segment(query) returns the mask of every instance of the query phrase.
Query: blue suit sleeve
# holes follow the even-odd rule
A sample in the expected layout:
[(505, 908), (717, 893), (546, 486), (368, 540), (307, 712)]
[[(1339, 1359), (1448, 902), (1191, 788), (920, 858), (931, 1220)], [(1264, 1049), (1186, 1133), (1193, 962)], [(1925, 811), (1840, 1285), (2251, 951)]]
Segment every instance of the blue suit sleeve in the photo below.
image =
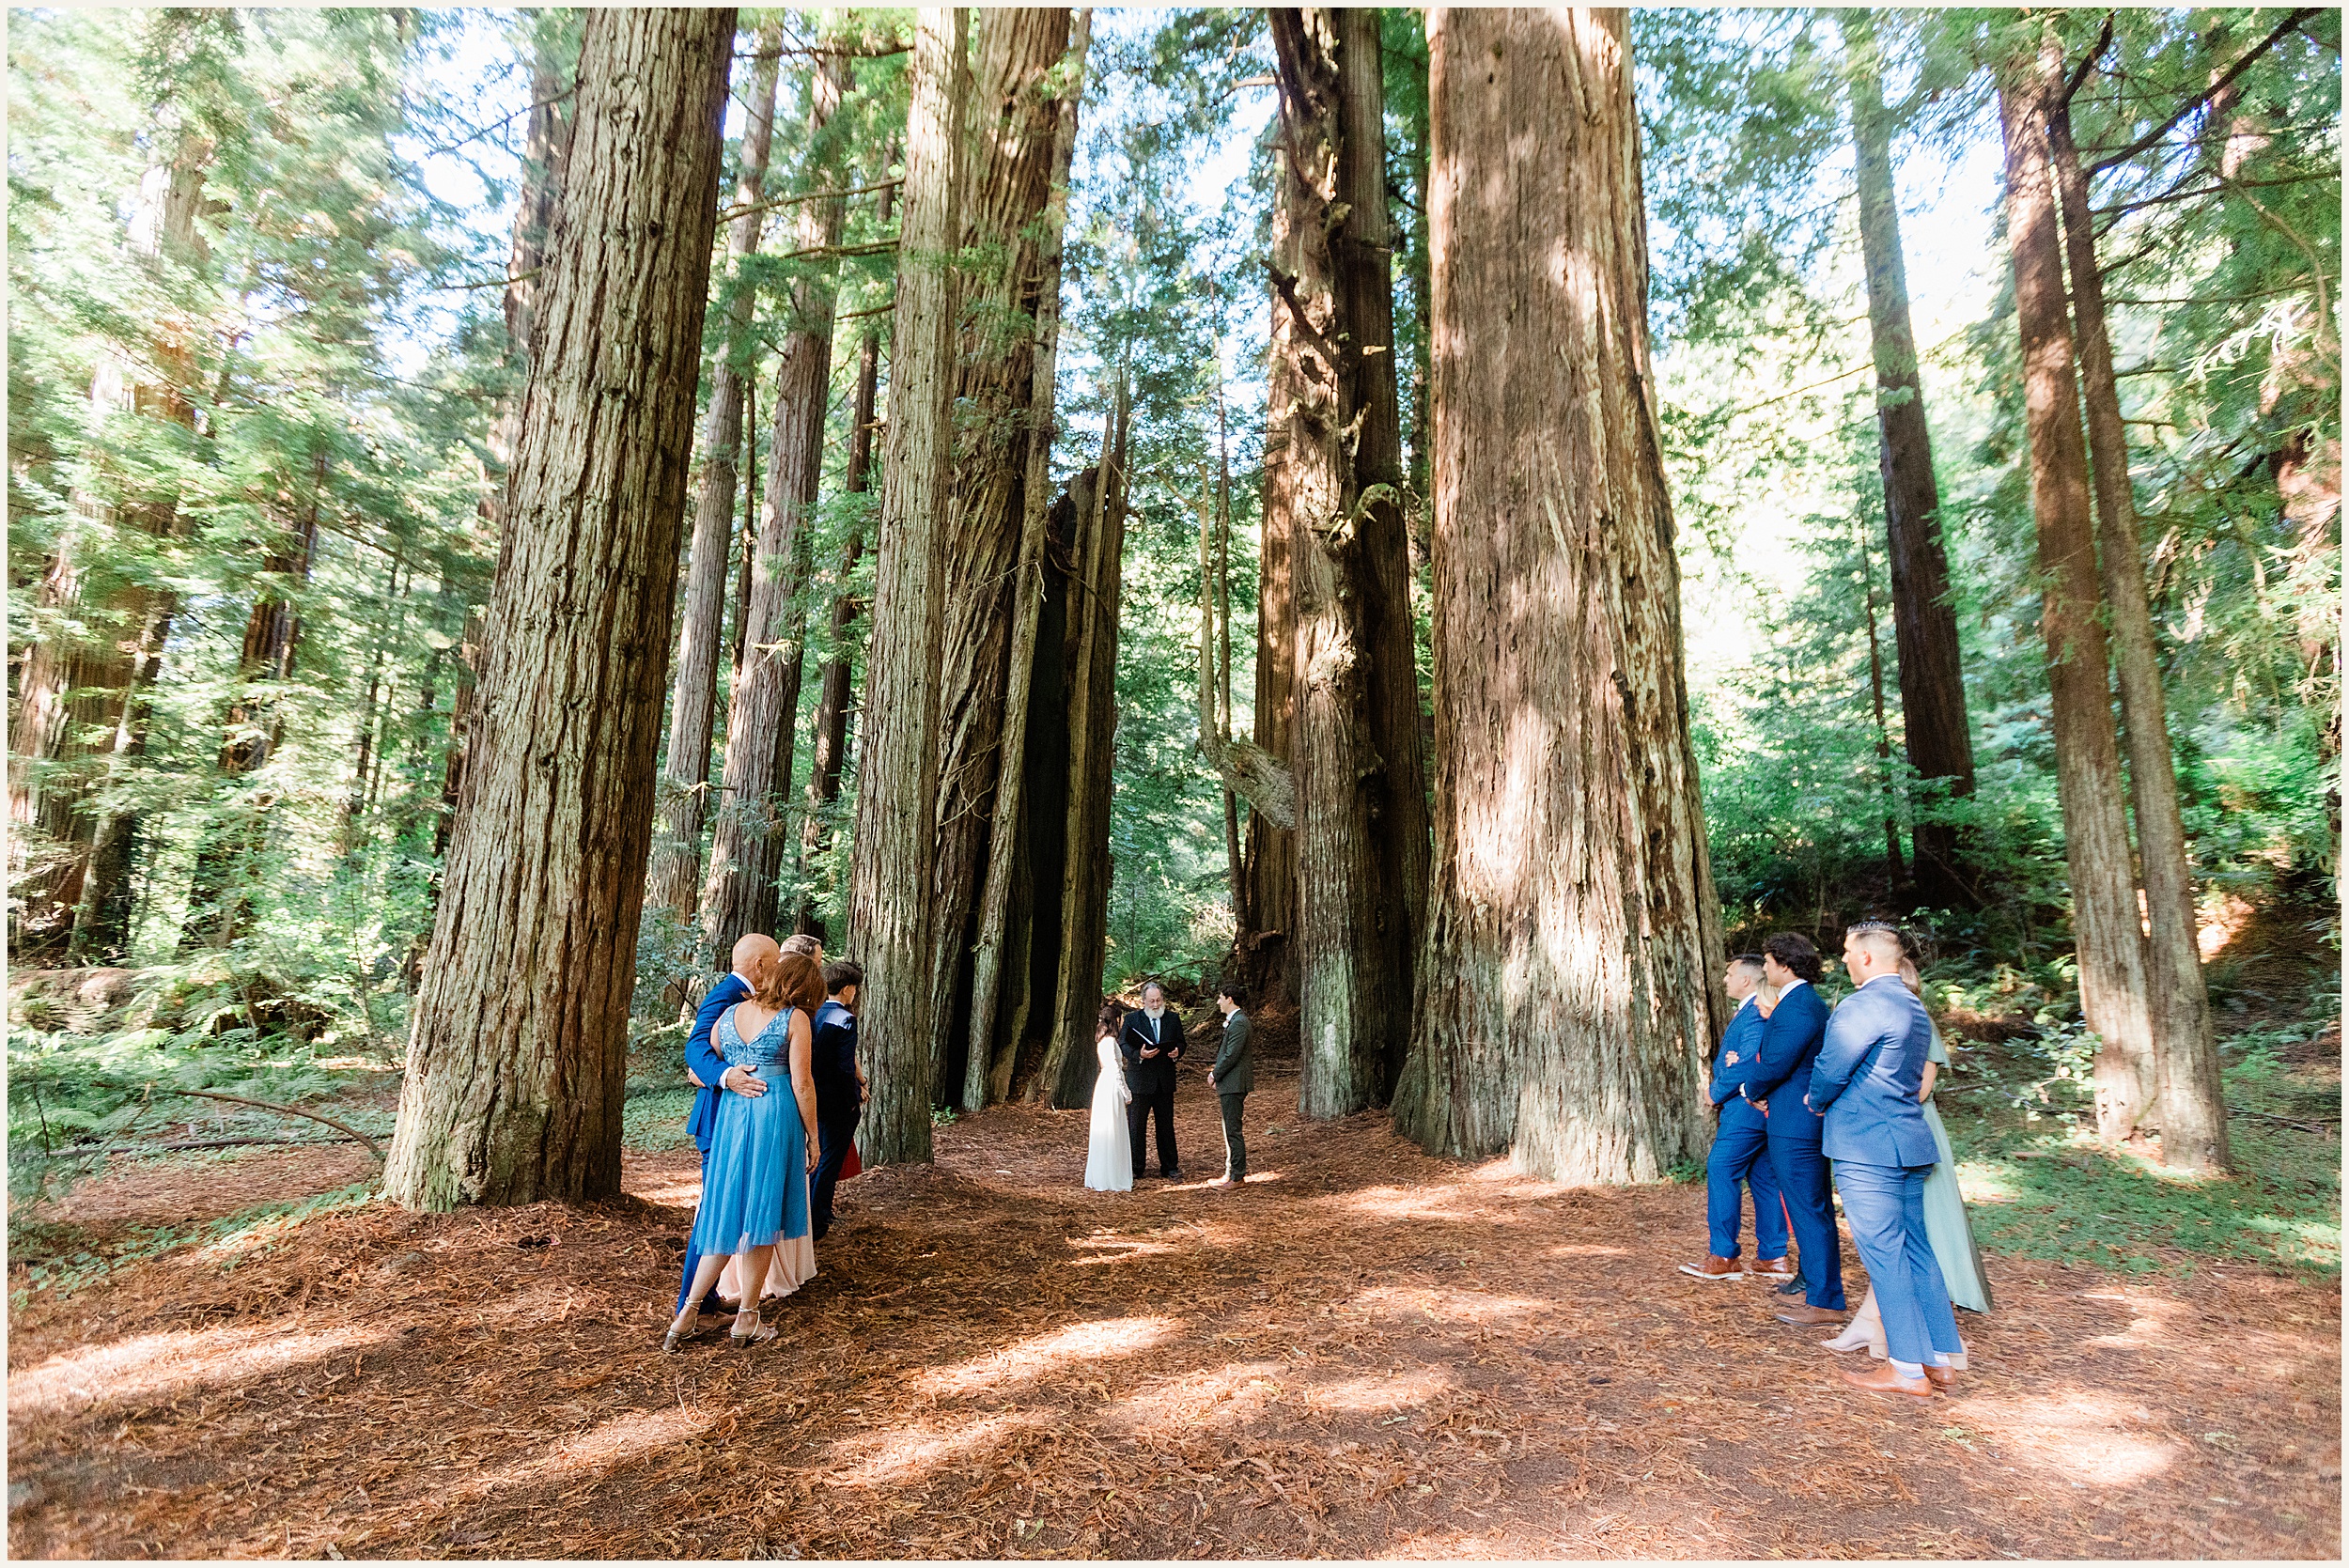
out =
[(1813, 1063), (1807, 1093), (1812, 1110), (1822, 1114), (1845, 1091), (1865, 1058), (1885, 1038), (1877, 1009), (1859, 1004), (1856, 997), (1837, 1009), (1828, 1021), (1824, 1044)]
[(712, 1045), (715, 1025), (726, 1009), (743, 997), (746, 988), (730, 974), (710, 988), (697, 1009), (694, 1025), (684, 1048), (685, 1065), (706, 1087), (717, 1084), (725, 1068), (724, 1060)]
[(1766, 1099), (1793, 1074), (1811, 1035), (1809, 1013), (1794, 998), (1788, 998), (1774, 1010), (1764, 1025), (1760, 1048), (1753, 1060), (1751, 1070), (1742, 1077), (1741, 1087), (1748, 1099)]
[[(1718, 1107), (1737, 1094), (1750, 1062), (1754, 1031), (1749, 1009), (1741, 1009), (1733, 1018), (1719, 1048), (1708, 1091), (1712, 1102)], [(1739, 1054), (1739, 1062), (1734, 1068), (1725, 1063), (1725, 1057), (1733, 1049)]]

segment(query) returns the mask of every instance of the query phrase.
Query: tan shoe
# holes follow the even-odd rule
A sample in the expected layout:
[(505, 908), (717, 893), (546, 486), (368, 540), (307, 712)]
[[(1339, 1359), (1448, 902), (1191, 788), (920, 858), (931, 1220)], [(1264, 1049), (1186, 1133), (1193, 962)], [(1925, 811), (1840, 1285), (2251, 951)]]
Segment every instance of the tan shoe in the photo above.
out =
[(1854, 1387), (1872, 1391), (1905, 1394), (1919, 1398), (1931, 1399), (1937, 1393), (1936, 1386), (1929, 1377), (1906, 1378), (1888, 1365), (1880, 1367), (1872, 1366), (1864, 1372), (1843, 1371), (1843, 1379)]
[(1790, 1256), (1768, 1260), (1758, 1260), (1748, 1265), (1747, 1277), (1782, 1282), (1797, 1278), (1797, 1271)]
[(1744, 1271), (1736, 1260), (1708, 1255), (1703, 1265), (1681, 1264), (1678, 1267), (1680, 1272), (1690, 1277), (1713, 1281), (1735, 1281), (1744, 1278)]
[(1922, 1369), (1924, 1377), (1931, 1386), (1945, 1392), (1952, 1389), (1955, 1376), (1954, 1369), (1928, 1363)]
[(1845, 1313), (1799, 1302), (1786, 1311), (1776, 1313), (1777, 1321), (1792, 1326), (1812, 1327), (1828, 1324), (1841, 1324), (1845, 1320)]

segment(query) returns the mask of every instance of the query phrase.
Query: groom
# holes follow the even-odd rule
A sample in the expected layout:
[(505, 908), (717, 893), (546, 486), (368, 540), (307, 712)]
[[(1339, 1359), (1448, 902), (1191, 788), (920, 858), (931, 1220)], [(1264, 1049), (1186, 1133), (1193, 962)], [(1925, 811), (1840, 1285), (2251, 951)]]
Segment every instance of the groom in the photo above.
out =
[(1185, 1043), (1181, 1019), (1167, 1007), (1163, 987), (1154, 981), (1142, 987), (1143, 1008), (1128, 1014), (1120, 1031), (1119, 1047), (1132, 1097), (1128, 1109), (1134, 1177), (1139, 1181), (1144, 1174), (1146, 1131), (1155, 1117), (1161, 1177), (1172, 1180), (1181, 1178), (1174, 1136), (1173, 1110), (1176, 1069)]

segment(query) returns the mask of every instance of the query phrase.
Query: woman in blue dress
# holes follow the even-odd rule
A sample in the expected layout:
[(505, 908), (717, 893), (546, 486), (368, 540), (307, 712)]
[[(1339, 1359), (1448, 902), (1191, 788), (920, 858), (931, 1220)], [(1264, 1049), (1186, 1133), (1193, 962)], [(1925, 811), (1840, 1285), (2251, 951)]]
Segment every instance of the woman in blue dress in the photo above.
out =
[[(786, 954), (771, 966), (752, 996), (721, 1016), (712, 1040), (728, 1064), (744, 1066), (769, 1084), (786, 1070), (793, 1094), (787, 1097), (763, 1087), (757, 1094), (730, 1092), (721, 1097), (691, 1244), (701, 1256), (685, 1309), (674, 1321), (662, 1348), (673, 1351), (699, 1329), (698, 1306), (731, 1256), (739, 1259), (739, 1280), (765, 1281), (775, 1242), (808, 1234), (810, 1222), (806, 1174), (817, 1162), (817, 1105), (811, 1068), (811, 1013), (825, 997), (820, 967), (806, 955)], [(758, 1293), (747, 1289), (730, 1335), (738, 1348), (770, 1341), (778, 1331), (760, 1322)]]

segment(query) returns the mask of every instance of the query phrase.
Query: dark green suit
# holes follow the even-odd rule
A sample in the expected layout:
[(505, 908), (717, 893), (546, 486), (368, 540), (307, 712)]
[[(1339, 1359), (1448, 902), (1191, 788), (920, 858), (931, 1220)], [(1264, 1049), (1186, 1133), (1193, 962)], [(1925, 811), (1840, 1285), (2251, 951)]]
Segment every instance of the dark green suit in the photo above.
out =
[(1244, 1098), (1252, 1088), (1252, 1055), (1250, 1022), (1243, 1012), (1236, 1010), (1226, 1017), (1221, 1049), (1211, 1071), (1220, 1104), (1227, 1151), (1226, 1180), (1242, 1181), (1247, 1174), (1247, 1155), (1243, 1131)]

